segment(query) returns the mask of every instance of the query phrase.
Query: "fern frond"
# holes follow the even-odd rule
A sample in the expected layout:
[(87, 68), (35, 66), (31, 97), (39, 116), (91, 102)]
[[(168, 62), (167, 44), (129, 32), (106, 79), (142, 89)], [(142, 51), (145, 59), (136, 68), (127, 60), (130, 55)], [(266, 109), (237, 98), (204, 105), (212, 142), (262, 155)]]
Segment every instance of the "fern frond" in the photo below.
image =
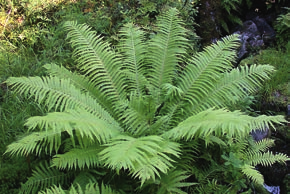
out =
[(178, 83), (177, 87), (181, 88), (185, 94), (184, 99), (191, 104), (197, 104), (201, 102), (204, 98), (203, 97), (208, 95), (208, 91), (212, 90), (214, 86), (213, 84), (220, 78), (221, 72), (224, 72), (232, 68), (231, 62), (234, 61), (236, 54), (235, 50), (238, 46), (238, 40), (237, 36), (233, 35), (222, 39), (222, 40), (211, 46), (206, 47), (204, 51), (196, 54), (186, 67), (183, 74), (180, 79)]
[[(216, 82), (215, 86), (211, 88), (207, 88), (208, 90), (207, 97), (202, 99), (199, 104), (197, 104), (188, 108), (188, 111), (194, 110), (193, 111), (194, 114), (212, 107), (216, 107), (219, 108), (225, 106), (227, 102), (235, 102), (241, 99), (250, 93), (253, 93), (261, 85), (263, 80), (269, 79), (269, 75), (274, 71), (273, 67), (268, 65), (252, 65), (250, 68), (246, 66), (241, 67), (241, 69), (234, 69), (229, 72), (225, 72), (220, 79)], [(233, 95), (236, 98), (232, 98)]]
[(120, 32), (120, 36), (122, 37), (120, 45), (120, 50), (124, 58), (124, 67), (123, 71), (126, 75), (129, 80), (128, 87), (128, 93), (135, 92), (139, 95), (138, 96), (142, 95), (146, 85), (148, 85), (148, 81), (144, 75), (146, 74), (146, 70), (144, 67), (145, 63), (144, 59), (146, 55), (147, 50), (144, 41), (145, 37), (145, 33), (131, 23), (129, 23), (122, 28)]
[(241, 169), (244, 174), (251, 179), (256, 183), (262, 185), (263, 185), (264, 181), (263, 175), (262, 175), (256, 170), (255, 170), (253, 166), (249, 165), (244, 165)]
[(47, 73), (51, 76), (53, 76), (61, 78), (70, 80), (70, 81), (75, 87), (83, 92), (88, 92), (91, 97), (107, 111), (112, 115), (114, 115), (113, 112), (114, 112), (112, 108), (111, 103), (108, 103), (107, 101), (97, 88), (93, 85), (88, 78), (82, 75), (77, 74), (70, 71), (64, 67), (58, 65), (51, 63), (53, 64), (47, 64), (43, 66), (47, 71)]
[(280, 153), (274, 155), (272, 152), (261, 153), (259, 152), (251, 155), (249, 154), (247, 158), (247, 164), (254, 166), (260, 164), (264, 166), (269, 166), (275, 163), (275, 162), (284, 163), (290, 160), (287, 155)]
[(177, 9), (171, 9), (159, 18), (157, 23), (158, 29), (157, 35), (149, 42), (148, 49), (148, 53), (147, 62), (150, 67), (148, 76), (151, 83), (156, 89), (157, 87), (159, 91), (163, 85), (163, 84), (167, 83), (172, 84), (177, 68), (178, 62), (182, 61), (182, 55), (186, 53), (186, 51), (188, 40), (183, 36), (187, 33), (186, 28), (182, 27), (183, 23), (181, 19), (177, 17), (178, 12)]
[[(192, 115), (192, 111), (195, 110), (194, 107), (204, 103), (206, 96), (206, 98), (210, 97), (210, 93), (215, 87), (215, 83), (219, 80), (221, 76), (221, 72), (224, 72), (232, 68), (231, 62), (234, 61), (236, 55), (235, 50), (238, 46), (238, 37), (233, 35), (225, 38), (221, 41), (219, 41), (215, 44), (206, 48), (203, 52), (197, 53), (188, 63), (177, 82), (177, 87), (181, 89), (184, 95), (180, 97), (176, 97), (176, 103), (173, 103), (166, 107), (168, 110), (166, 111), (172, 118), (170, 122), (170, 126), (175, 126), (179, 121), (180, 123), (180, 118), (186, 118)], [(216, 106), (211, 104), (208, 108)]]
[(114, 52), (109, 48), (109, 44), (102, 40), (101, 36), (96, 36), (94, 32), (85, 24), (79, 25), (75, 22), (66, 22), (64, 26), (66, 31), (69, 31), (67, 36), (71, 44), (74, 49), (74, 54), (77, 58), (80, 70), (88, 77), (93, 84), (100, 92), (104, 97), (102, 98), (114, 104), (117, 100), (121, 100), (125, 98), (126, 94), (126, 82), (121, 70), (122, 69), (121, 58)]
[(59, 133), (66, 131), (69, 135), (73, 136), (73, 131), (75, 130), (81, 134), (81, 138), (85, 136), (90, 138), (93, 142), (95, 138), (101, 143), (106, 142), (113, 137), (120, 133), (122, 129), (121, 128), (103, 120), (98, 118), (86, 111), (82, 109), (77, 109), (73, 110), (68, 110), (65, 112), (55, 112), (49, 113), (45, 116), (37, 116), (29, 118), (25, 125), (27, 126), (29, 131), (34, 129), (38, 127), (42, 130), (50, 130), (55, 133)]
[(276, 140), (266, 138), (264, 139), (263, 139), (257, 142), (254, 142), (253, 138), (252, 141), (253, 142), (248, 143), (252, 146), (250, 146), (248, 151), (250, 154), (260, 152), (264, 152), (268, 150), (270, 148), (274, 146), (274, 141)]
[[(28, 127), (28, 130), (33, 130), (37, 128), (45, 131), (33, 133), (15, 142), (8, 146), (6, 153), (9, 152), (13, 155), (14, 154), (21, 155), (25, 155), (34, 151), (38, 154), (40, 154), (44, 147), (46, 152), (49, 151), (51, 154), (53, 150), (57, 151), (61, 143), (61, 133), (66, 132), (70, 135), (73, 141), (74, 141), (73, 137), (76, 136), (79, 142), (81, 143), (84, 141), (86, 136), (89, 140), (87, 140), (93, 142), (97, 141), (101, 143), (107, 142), (109, 140), (113, 137), (120, 133), (120, 128), (117, 127), (98, 118), (84, 110), (78, 109), (80, 110), (69, 110), (65, 112), (57, 112), (49, 113), (45, 116), (37, 116), (29, 118), (25, 125)], [(74, 135), (75, 130), (78, 135)]]
[(216, 110), (212, 109), (207, 110), (199, 113), (186, 119), (184, 122), (180, 122), (178, 126), (163, 134), (163, 136), (169, 138), (176, 140), (184, 139), (188, 141), (189, 140), (195, 137), (199, 137), (203, 139), (210, 136), (214, 135), (218, 137), (221, 137), (225, 135), (229, 137), (244, 137), (249, 134), (252, 129), (250, 127), (250, 121), (251, 117), (245, 115), (239, 111), (230, 112), (230, 111), (223, 109)]
[(70, 179), (74, 176), (74, 172), (65, 173), (60, 171), (55, 168), (52, 168), (46, 163), (42, 164), (40, 164), (33, 172), (31, 177), (26, 181), (26, 183), (21, 185), (20, 192), (25, 194), (30, 193), (36, 193), (39, 191), (52, 186), (56, 184), (60, 184), (60, 185), (68, 183)]
[(96, 101), (96, 100), (86, 93), (83, 93), (72, 85), (69, 79), (63, 79), (56, 77), (28, 77), (30, 78), (22, 77), (20, 78), (12, 77), (7, 80), (8, 85), (12, 85), (12, 87), (15, 91), (26, 96), (34, 96), (36, 101), (40, 104), (44, 102), (44, 103), (48, 108), (48, 110), (54, 109), (55, 110), (59, 109), (60, 111), (64, 111), (68, 109), (80, 108), (80, 107), (95, 115), (96, 116), (116, 125), (118, 124)]
[[(26, 156), (31, 153), (35, 152), (36, 155), (39, 155), (43, 152), (41, 151), (50, 152), (50, 153), (54, 150), (57, 152), (61, 144), (61, 137), (59, 133), (55, 133), (52, 131), (46, 131), (42, 132), (35, 132), (28, 135), (18, 140), (7, 146), (7, 151), (6, 149), (5, 154), (10, 153), (10, 155), (17, 155)], [(49, 145), (49, 148), (45, 146)]]
[(160, 178), (161, 179), (156, 180), (156, 182), (159, 186), (159, 188), (157, 192), (157, 194), (166, 194), (170, 193), (183, 194), (187, 194), (179, 188), (186, 187), (188, 187), (196, 184), (198, 183), (194, 183), (184, 182), (189, 176), (186, 172), (178, 170), (172, 170), (167, 173), (168, 174), (162, 174)]
[(127, 169), (131, 171), (133, 176), (141, 179), (142, 184), (147, 180), (152, 178), (153, 179), (155, 178), (155, 174), (159, 177), (159, 171), (165, 173), (173, 165), (170, 163), (175, 162), (167, 155), (179, 156), (179, 145), (176, 143), (166, 141), (162, 138), (157, 136), (148, 136), (136, 138), (131, 137), (127, 136), (120, 136), (112, 140), (111, 144), (107, 144), (108, 147), (106, 148), (100, 153), (101, 159), (105, 164), (107, 166), (113, 169), (120, 170), (122, 169), (126, 170)]
[(283, 115), (269, 116), (263, 115), (261, 115), (257, 117), (252, 117), (250, 118), (251, 122), (251, 128), (254, 129), (260, 129), (271, 128), (275, 129), (274, 123), (275, 124), (280, 124), (287, 122), (285, 119)]
[(165, 84), (164, 84), (162, 88), (164, 95), (164, 101), (169, 101), (180, 98), (184, 95), (183, 91), (179, 88), (168, 83), (167, 83)]
[(115, 194), (119, 193), (113, 190), (109, 187), (102, 184), (100, 188), (97, 183), (90, 183), (86, 185), (85, 189), (82, 189), (80, 185), (75, 186), (77, 187), (71, 186), (71, 187), (69, 191), (63, 190), (60, 185), (59, 187), (58, 187), (54, 185), (52, 188), (48, 189), (47, 188), (45, 192), (43, 191), (39, 193), (42, 194)]
[(52, 166), (57, 168), (60, 169), (66, 169), (70, 170), (74, 168), (75, 169), (80, 168), (78, 169), (91, 168), (100, 164), (100, 160), (98, 155), (103, 148), (100, 147), (100, 145), (92, 145), (92, 146), (84, 148), (75, 148), (70, 150), (70, 151), (63, 154), (59, 154), (55, 155), (52, 161)]

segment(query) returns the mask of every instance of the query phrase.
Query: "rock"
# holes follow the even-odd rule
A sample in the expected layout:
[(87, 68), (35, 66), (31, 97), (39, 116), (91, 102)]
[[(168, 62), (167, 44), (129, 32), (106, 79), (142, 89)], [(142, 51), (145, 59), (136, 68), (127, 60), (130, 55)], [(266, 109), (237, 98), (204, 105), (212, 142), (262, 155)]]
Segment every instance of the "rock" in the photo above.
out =
[(238, 34), (241, 44), (240, 48), (238, 51), (238, 59), (237, 61), (239, 62), (244, 58), (246, 57), (250, 50), (252, 50), (258, 48), (258, 49), (262, 47), (264, 44), (264, 43), (261, 36), (259, 31), (255, 23), (251, 20), (246, 20), (248, 21), (245, 21), (238, 31), (234, 32), (234, 34)]
[(269, 192), (272, 194), (280, 194), (280, 187), (278, 186), (269, 186), (265, 184), (264, 183), (264, 188)]
[(261, 49), (265, 44), (268, 44), (272, 42), (275, 38), (276, 34), (273, 28), (267, 23), (265, 19), (258, 16), (257, 16), (252, 19), (244, 22), (243, 21), (243, 25), (238, 28), (239, 29), (232, 34), (238, 34), (240, 39), (241, 45), (238, 54), (237, 64), (244, 58), (252, 51), (256, 51)]
[(250, 133), (255, 141), (259, 141), (263, 139), (268, 137), (270, 132), (269, 128), (264, 128), (266, 129), (258, 129), (254, 130)]
[[(264, 166), (258, 165), (257, 168), (260, 173), (264, 176), (265, 183), (268, 185), (273, 186), (282, 186), (283, 184), (283, 180), (285, 176), (286, 175), (288, 170), (286, 165), (284, 164), (279, 163), (275, 163), (270, 166)], [(278, 154), (277, 152), (276, 154)]]
[(275, 39), (276, 33), (274, 30), (267, 22), (264, 18), (261, 18), (258, 16), (254, 18), (253, 21), (256, 25), (264, 42), (266, 43), (270, 43)]

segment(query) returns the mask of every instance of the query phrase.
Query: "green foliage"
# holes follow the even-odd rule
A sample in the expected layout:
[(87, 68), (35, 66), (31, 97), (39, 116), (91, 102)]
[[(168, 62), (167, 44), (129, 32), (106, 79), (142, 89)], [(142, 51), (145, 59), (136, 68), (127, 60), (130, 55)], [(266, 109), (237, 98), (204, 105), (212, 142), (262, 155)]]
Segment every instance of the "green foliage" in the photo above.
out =
[(239, 6), (242, 4), (243, 0), (222, 0), (221, 3), (221, 8), (226, 11), (227, 15), (228, 14), (227, 16), (223, 16), (223, 19), (220, 20), (221, 25), (226, 32), (229, 33), (228, 24), (227, 26), (228, 21), (227, 20), (229, 20), (229, 22), (236, 24), (242, 24), (242, 20), (237, 16), (231, 13), (234, 11), (237, 12), (239, 11)]
[(290, 41), (290, 37), (289, 39), (290, 34), (289, 29), (290, 31), (290, 8), (286, 8), (287, 12), (285, 14), (281, 14), (276, 20), (275, 26), (274, 27), (277, 33), (276, 35), (278, 44), (281, 45), (281, 46)]
[(0, 166), (0, 192), (3, 194), (18, 194), (19, 190), (17, 189), (21, 186), (21, 182), (25, 182), (26, 181), (28, 176), (30, 176), (29, 169), (26, 159), (28, 158), (19, 158), (16, 160), (10, 159), (4, 158), (6, 157), (1, 157)]
[[(274, 66), (276, 71), (272, 75), (270, 80), (267, 80), (259, 90), (257, 95), (258, 95), (257, 101), (261, 102), (256, 104), (261, 104), (264, 102), (274, 102), (277, 106), (281, 105), (286, 107), (287, 100), (284, 100), (290, 97), (289, 67), (290, 42), (285, 46), (285, 50), (281, 50), (277, 51), (277, 50), (272, 48), (261, 51), (258, 55), (250, 57), (241, 61), (241, 65), (250, 64), (270, 64)], [(275, 93), (277, 93), (281, 96), (276, 96)]]
[(117, 192), (113, 191), (111, 188), (107, 187), (102, 184), (100, 188), (97, 183), (90, 183), (86, 185), (85, 189), (81, 189), (83, 188), (79, 185), (75, 186), (77, 187), (71, 186), (71, 187), (68, 192), (67, 192), (60, 187), (54, 186), (54, 187), (50, 189), (46, 189), (45, 193), (44, 191), (40, 192), (42, 194), (79, 194), (92, 194), (90, 193), (99, 194), (117, 194)]
[(20, 193), (36, 193), (40, 190), (42, 190), (51, 186), (59, 184), (64, 184), (68, 182), (70, 177), (73, 172), (69, 173), (62, 172), (55, 168), (51, 168), (46, 162), (44, 164), (40, 164), (32, 174), (32, 177), (31, 177), (22, 185)]
[[(67, 189), (72, 183), (81, 185), (70, 188), (72, 193), (93, 191), (100, 192), (96, 184), (100, 179), (104, 184), (101, 189), (112, 193), (108, 186), (117, 191), (122, 190), (128, 193), (187, 193), (184, 191), (201, 191), (209, 185), (214, 191), (225, 192), (229, 188), (236, 192), (247, 186), (247, 176), (261, 184), (262, 180), (257, 171), (253, 169), (256, 164), (271, 164), (276, 161), (283, 162), (289, 159), (284, 155), (260, 154), (263, 158), (256, 161), (256, 152), (264, 151), (268, 145), (249, 145), (244, 142), (251, 130), (285, 122), (282, 116), (268, 117), (263, 115), (258, 117), (250, 117), (238, 111), (230, 112), (225, 108), (229, 101), (235, 103), (247, 96), (249, 92), (253, 92), (273, 71), (273, 67), (266, 65), (255, 65), (234, 70), (231, 64), (235, 59), (235, 50), (238, 46), (237, 36), (230, 36), (189, 58), (187, 52), (189, 48), (184, 24), (179, 18), (177, 9), (170, 9), (157, 19), (156, 32), (150, 39), (137, 25), (130, 23), (121, 28), (121, 39), (119, 45), (114, 49), (86, 25), (73, 22), (66, 22), (64, 28), (68, 33), (67, 37), (72, 46), (77, 64), (73, 72), (61, 66), (50, 64), (45, 65), (49, 76), (23, 77), (11, 77), (5, 82), (17, 93), (34, 99), (38, 104), (47, 108), (47, 114), (43, 116), (34, 116), (28, 119), (26, 125), (29, 133), (8, 146), (6, 152), (12, 155), (25, 156), (31, 154), (52, 156), (51, 166), (40, 165), (22, 187), (20, 192), (43, 192), (46, 188), (48, 193), (65, 193), (61, 188), (51, 185), (59, 185)], [(246, 154), (247, 146), (255, 148), (255, 154)], [(97, 171), (95, 180), (90, 174)], [(123, 190), (124, 183), (128, 189)], [(222, 154), (226, 161), (222, 162)], [(238, 181), (238, 186), (232, 186)], [(89, 177), (84, 179), (79, 177)]]

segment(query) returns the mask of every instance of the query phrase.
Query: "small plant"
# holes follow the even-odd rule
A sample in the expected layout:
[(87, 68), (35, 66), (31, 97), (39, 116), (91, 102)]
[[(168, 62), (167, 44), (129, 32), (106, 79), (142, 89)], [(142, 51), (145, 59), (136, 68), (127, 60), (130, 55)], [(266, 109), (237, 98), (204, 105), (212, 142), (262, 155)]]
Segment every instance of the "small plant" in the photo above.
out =
[(278, 45), (280, 45), (282, 48), (284, 44), (290, 41), (290, 8), (285, 8), (287, 11), (287, 13), (283, 14), (280, 15), (277, 19), (275, 26), (274, 26), (277, 33), (277, 36), (276, 34)]

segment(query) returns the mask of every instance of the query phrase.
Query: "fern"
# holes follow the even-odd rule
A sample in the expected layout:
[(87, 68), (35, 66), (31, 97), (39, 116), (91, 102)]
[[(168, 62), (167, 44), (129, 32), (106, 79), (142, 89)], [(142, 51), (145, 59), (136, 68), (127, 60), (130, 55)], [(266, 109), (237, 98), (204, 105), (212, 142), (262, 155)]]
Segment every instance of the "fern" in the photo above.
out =
[(60, 187), (55, 186), (50, 189), (46, 189), (45, 193), (44, 191), (40, 192), (42, 194), (93, 194), (91, 193), (98, 194), (117, 194), (118, 192), (113, 191), (111, 188), (106, 186), (102, 184), (100, 188), (97, 183), (90, 183), (86, 185), (85, 189), (83, 189), (79, 186), (81, 185), (77, 185), (77, 187), (72, 186), (68, 192), (64, 190)]
[(256, 170), (255, 170), (253, 166), (249, 165), (244, 165), (242, 168), (242, 172), (256, 183), (262, 185), (264, 182), (263, 175), (262, 175)]
[(156, 182), (160, 185), (158, 190), (157, 193), (158, 194), (174, 193), (183, 194), (187, 194), (179, 188), (186, 187), (188, 187), (195, 184), (196, 183), (193, 183), (181, 182), (187, 179), (189, 177), (186, 172), (175, 170), (171, 171), (168, 174), (161, 176), (160, 180)]
[(177, 57), (186, 53), (187, 44), (188, 40), (183, 36), (186, 32), (185, 28), (181, 27), (183, 23), (180, 18), (176, 17), (177, 13), (177, 9), (171, 9), (162, 16), (157, 24), (159, 29), (159, 33), (149, 42), (148, 49), (148, 56), (149, 69), (148, 76), (151, 84), (159, 90), (161, 90), (162, 86), (167, 83), (172, 84), (174, 77), (174, 72), (178, 64), (178, 62), (182, 61), (182, 58)]
[(88, 168), (92, 168), (93, 166), (97, 166), (101, 164), (101, 162), (98, 154), (102, 149), (99, 144), (95, 145), (92, 145), (88, 147), (70, 149), (69, 151), (63, 154), (59, 154), (55, 155), (52, 161), (52, 165), (53, 167), (57, 167), (59, 169), (70, 169), (75, 168), (75, 169), (79, 168), (81, 169)]
[[(137, 139), (132, 137), (120, 136), (115, 139), (112, 144), (107, 144), (107, 148), (106, 148), (100, 153), (101, 157), (105, 164), (112, 168), (117, 170), (126, 169), (130, 170), (134, 176), (140, 178), (143, 184), (146, 180), (151, 178), (155, 180), (155, 174), (159, 175), (159, 171), (166, 173), (170, 167), (174, 166), (170, 163), (174, 161), (168, 157), (167, 154), (171, 154), (178, 157), (179, 153), (179, 149), (178, 144), (171, 142), (165, 142), (161, 137), (155, 136), (151, 136), (141, 137)], [(122, 152), (122, 155), (118, 154)]]
[[(114, 104), (119, 100), (124, 99), (125, 95), (125, 91), (126, 82), (121, 70), (122, 67), (120, 57), (114, 52), (109, 48), (109, 44), (103, 41), (99, 36), (95, 36), (95, 32), (91, 31), (89, 27), (85, 25), (78, 25), (74, 22), (67, 22), (65, 25), (65, 29), (69, 32), (67, 36), (71, 40), (71, 44), (74, 49), (75, 47), (74, 55), (76, 55), (80, 70), (82, 72), (90, 79), (90, 81), (101, 96), (99, 100), (103, 99), (110, 102)], [(114, 113), (114, 106), (107, 106), (106, 108), (110, 113)], [(105, 101), (101, 104), (107, 104)]]
[(148, 83), (147, 78), (144, 76), (146, 71), (144, 64), (145, 57), (147, 53), (146, 46), (144, 43), (145, 33), (138, 28), (133, 26), (135, 25), (131, 23), (126, 25), (121, 29), (120, 34), (122, 38), (119, 48), (123, 55), (124, 64), (124, 68), (125, 68), (124, 72), (129, 80), (131, 84), (128, 84), (128, 93), (137, 91), (138, 96), (141, 96), (144, 92), (145, 87)]
[(74, 172), (67, 173), (63, 172), (62, 172), (55, 168), (50, 168), (48, 163), (45, 162), (44, 164), (40, 164), (39, 167), (36, 167), (36, 170), (33, 171), (32, 175), (33, 176), (28, 179), (26, 183), (21, 185), (20, 193), (36, 193), (36, 192), (57, 184), (66, 184), (69, 182), (70, 178), (74, 176)]
[[(44, 65), (49, 75), (45, 77), (10, 78), (6, 81), (18, 93), (28, 97), (33, 97), (40, 105), (48, 107), (48, 113), (43, 116), (35, 116), (28, 119), (26, 125), (29, 133), (7, 147), (6, 153), (25, 156), (34, 153), (38, 155), (45, 153), (53, 157), (50, 166), (40, 166), (23, 187), (23, 192), (32, 193), (47, 189), (47, 193), (114, 193), (108, 186), (99, 187), (96, 183), (101, 180), (107, 185), (117, 190), (126, 181), (126, 192), (131, 193), (145, 192), (170, 193), (182, 193), (193, 191), (222, 192), (242, 190), (247, 176), (259, 184), (263, 181), (253, 166), (257, 164), (270, 165), (277, 161), (284, 162), (289, 159), (284, 155), (272, 155), (265, 152), (272, 143), (268, 141), (256, 143), (248, 139), (249, 133), (254, 129), (273, 126), (285, 121), (282, 116), (267, 116), (251, 117), (239, 111), (228, 111), (226, 107), (229, 102), (234, 103), (255, 91), (274, 70), (270, 65), (255, 65), (232, 70), (232, 63), (235, 59), (238, 40), (236, 35), (227, 37), (188, 59), (186, 52), (188, 48), (187, 31), (179, 17), (176, 9), (171, 9), (158, 19), (156, 36), (146, 41), (146, 33), (133, 24), (127, 24), (121, 30), (121, 40), (115, 51), (86, 25), (79, 25), (74, 22), (66, 22), (64, 26), (78, 62), (75, 73), (54, 64)], [(69, 191), (62, 190), (61, 186), (68, 187), (73, 181), (73, 185)], [(188, 182), (192, 177), (198, 185)], [(230, 185), (237, 182), (236, 186)]]

